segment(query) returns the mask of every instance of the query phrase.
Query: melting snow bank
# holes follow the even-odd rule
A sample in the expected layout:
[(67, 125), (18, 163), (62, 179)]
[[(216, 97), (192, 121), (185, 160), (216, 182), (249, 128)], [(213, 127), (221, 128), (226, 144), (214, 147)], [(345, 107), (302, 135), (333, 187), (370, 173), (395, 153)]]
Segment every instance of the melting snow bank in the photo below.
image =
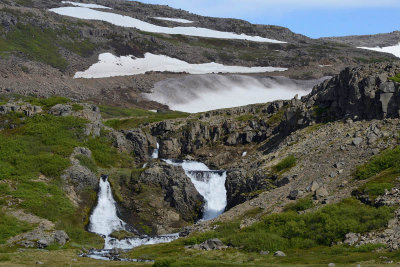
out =
[(184, 19), (174, 18), (157, 17), (153, 17), (154, 19), (161, 20), (176, 22), (180, 23), (189, 24), (194, 22), (189, 20)]
[[(128, 250), (143, 245), (163, 243), (170, 242), (179, 238), (179, 234), (175, 234), (152, 237), (145, 236), (134, 238), (127, 238), (120, 240), (110, 237), (110, 234), (115, 231), (122, 230), (133, 230), (128, 228), (128, 225), (118, 217), (117, 212), (116, 204), (112, 194), (111, 188), (108, 180), (108, 176), (103, 175), (100, 180), (99, 186), (100, 188), (98, 196), (98, 203), (90, 217), (89, 231), (103, 236), (105, 240), (105, 245), (103, 250), (91, 250), (88, 254), (82, 255), (96, 259), (111, 260), (115, 256), (111, 251), (114, 249), (119, 249)], [(128, 260), (131, 261), (139, 261), (137, 260)], [(125, 261), (129, 259), (121, 259)]]
[(286, 68), (264, 67), (251, 67), (231, 66), (227, 66), (217, 63), (191, 64), (181, 60), (162, 55), (155, 55), (150, 53), (146, 53), (144, 58), (136, 58), (132, 56), (125, 56), (117, 57), (110, 53), (104, 53), (99, 55), (99, 62), (94, 64), (85, 71), (76, 73), (74, 78), (101, 78), (119, 76), (124, 76), (142, 74), (152, 71), (164, 72), (165, 71), (178, 73), (185, 72), (191, 74), (224, 73), (258, 73), (278, 71), (283, 71), (287, 70)]
[(49, 10), (58, 14), (87, 20), (98, 20), (107, 22), (116, 25), (116, 26), (136, 28), (142, 31), (175, 35), (179, 34), (200, 37), (224, 39), (236, 39), (253, 41), (258, 42), (281, 43), (287, 43), (285, 42), (279, 41), (258, 36), (249, 36), (245, 34), (238, 34), (231, 32), (224, 32), (205, 28), (193, 27), (164, 27), (151, 24), (134, 18), (113, 13), (90, 9), (87, 5), (79, 3), (70, 3), (74, 5), (80, 5), (75, 7), (63, 7), (50, 9)]
[(204, 164), (199, 162), (191, 161), (185, 161), (163, 160), (167, 163), (176, 166), (181, 166), (185, 172), (185, 173), (191, 180), (197, 190), (204, 198), (206, 202), (204, 214), (202, 220), (209, 220), (214, 218), (223, 213), (227, 204), (227, 192), (225, 187), (226, 175), (226, 171), (219, 171), (211, 170)]
[(389, 53), (395, 55), (395, 56), (400, 58), (400, 43), (398, 44), (393, 46), (383, 47), (359, 47), (357, 48), (371, 50), (379, 52)]
[(75, 2), (67, 1), (62, 1), (63, 4), (70, 4), (74, 6), (89, 8), (93, 8), (106, 9), (112, 9), (112, 8), (100, 5), (94, 4), (88, 4)]
[(309, 93), (314, 86), (328, 78), (326, 77), (321, 79), (305, 81), (294, 80), (283, 77), (255, 77), (243, 75), (188, 75), (184, 77), (172, 78), (156, 83), (151, 94), (143, 94), (147, 99), (168, 105), (170, 109), (175, 110), (192, 113), (201, 112), (218, 109), (235, 107), (259, 103), (264, 103), (276, 100), (292, 99), (296, 95), (303, 96)]

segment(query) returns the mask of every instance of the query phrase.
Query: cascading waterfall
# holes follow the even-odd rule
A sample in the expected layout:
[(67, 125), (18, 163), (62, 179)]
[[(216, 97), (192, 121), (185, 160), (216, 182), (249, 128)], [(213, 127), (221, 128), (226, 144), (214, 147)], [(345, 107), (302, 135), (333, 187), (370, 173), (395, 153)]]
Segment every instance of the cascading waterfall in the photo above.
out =
[(157, 146), (155, 150), (154, 148), (154, 150), (151, 157), (153, 159), (158, 159), (159, 157), (159, 143), (157, 143)]
[(185, 172), (185, 173), (191, 180), (197, 190), (204, 198), (206, 202), (204, 214), (202, 220), (209, 220), (214, 218), (223, 213), (227, 204), (227, 192), (225, 187), (226, 175), (226, 171), (219, 171), (211, 170), (204, 164), (199, 162), (191, 161), (182, 161), (164, 160), (166, 163), (177, 166), (181, 166)]
[(179, 234), (175, 234), (152, 237), (144, 236), (133, 238), (127, 238), (120, 240), (113, 238), (109, 235), (115, 231), (122, 230), (128, 230), (125, 222), (118, 217), (116, 203), (113, 197), (110, 185), (108, 180), (108, 176), (102, 174), (99, 185), (98, 203), (90, 217), (89, 231), (103, 236), (105, 240), (104, 250), (92, 251), (87, 256), (92, 258), (99, 259), (108, 260), (108, 254), (111, 249), (116, 248), (128, 250), (143, 245), (154, 244), (171, 242), (179, 237)]

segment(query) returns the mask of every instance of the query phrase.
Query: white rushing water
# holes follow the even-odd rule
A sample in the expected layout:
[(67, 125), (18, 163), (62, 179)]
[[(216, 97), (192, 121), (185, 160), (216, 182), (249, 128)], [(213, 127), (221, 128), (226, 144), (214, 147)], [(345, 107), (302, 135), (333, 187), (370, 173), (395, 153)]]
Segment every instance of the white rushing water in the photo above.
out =
[(211, 170), (204, 164), (199, 162), (191, 161), (184, 161), (180, 162), (171, 160), (163, 160), (169, 164), (182, 167), (186, 174), (191, 180), (197, 190), (204, 198), (206, 202), (204, 211), (203, 220), (209, 220), (214, 218), (223, 213), (227, 204), (227, 192), (225, 187), (226, 175), (226, 171), (217, 171)]
[(157, 143), (157, 146), (155, 150), (154, 148), (154, 150), (151, 157), (153, 159), (158, 159), (159, 157), (159, 143)]
[(282, 100), (291, 99), (296, 95), (301, 97), (310, 93), (313, 87), (326, 79), (325, 77), (321, 79), (315, 80), (303, 81), (290, 79), (283, 77), (267, 77), (263, 75), (252, 76), (248, 75), (229, 75), (208, 74), (204, 75), (189, 75), (178, 77), (170, 78), (156, 83), (150, 93), (141, 94), (147, 99), (168, 105), (171, 110), (181, 111), (191, 113), (203, 112), (218, 109), (235, 107), (253, 104), (270, 102), (276, 100)]
[(126, 225), (117, 215), (117, 211), (114, 198), (113, 199), (111, 188), (109, 183), (106, 177), (104, 175), (100, 180), (99, 186), (100, 188), (98, 196), (98, 202), (96, 207), (90, 217), (89, 231), (97, 234), (106, 236), (110, 235), (113, 231), (124, 230)]
[(108, 181), (108, 176), (103, 175), (100, 180), (99, 186), (98, 203), (90, 217), (89, 231), (103, 236), (105, 240), (104, 250), (96, 251), (88, 256), (93, 258), (100, 259), (107, 258), (101, 256), (109, 250), (114, 248), (127, 249), (131, 249), (143, 245), (163, 243), (170, 242), (178, 238), (180, 234), (175, 234), (152, 237), (146, 236), (134, 238), (128, 238), (120, 240), (110, 237), (110, 234), (115, 231), (122, 230), (127, 230), (127, 224), (118, 217), (116, 203), (113, 197), (110, 185)]

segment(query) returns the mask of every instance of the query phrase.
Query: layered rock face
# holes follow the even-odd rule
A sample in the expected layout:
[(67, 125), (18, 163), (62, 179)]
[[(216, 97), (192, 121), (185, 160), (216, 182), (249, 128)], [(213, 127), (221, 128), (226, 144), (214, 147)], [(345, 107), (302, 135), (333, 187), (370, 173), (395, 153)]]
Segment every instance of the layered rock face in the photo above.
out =
[(317, 106), (326, 110), (325, 116), (340, 119), (344, 118), (359, 119), (381, 119), (389, 117), (394, 118), (399, 117), (400, 113), (400, 91), (399, 93), (400, 84), (388, 79), (400, 72), (400, 63), (394, 63), (392, 64), (381, 64), (367, 65), (352, 69), (347, 68), (332, 79), (323, 83), (315, 88), (311, 94), (306, 100), (308, 106)]
[(185, 173), (182, 168), (174, 166), (161, 162), (155, 162), (149, 164), (148, 168), (139, 173), (132, 174), (128, 185), (121, 185), (121, 193), (125, 196), (120, 202), (120, 210), (123, 219), (133, 225), (144, 224), (153, 228), (151, 230), (145, 227), (140, 229), (147, 233), (162, 234), (170, 233), (177, 230), (185, 225), (189, 222), (194, 222), (201, 218), (203, 212), (204, 200)]

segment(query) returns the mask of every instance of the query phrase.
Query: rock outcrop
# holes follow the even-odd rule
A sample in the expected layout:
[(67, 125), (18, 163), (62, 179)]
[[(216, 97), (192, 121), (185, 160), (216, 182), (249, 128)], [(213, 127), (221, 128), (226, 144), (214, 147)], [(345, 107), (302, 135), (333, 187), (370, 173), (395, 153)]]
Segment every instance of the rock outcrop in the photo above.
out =
[(122, 219), (133, 225), (149, 225), (152, 229), (150, 233), (163, 234), (169, 233), (182, 227), (189, 222), (194, 222), (201, 218), (203, 211), (204, 199), (197, 191), (194, 186), (181, 167), (172, 166), (162, 162), (153, 162), (144, 170), (140, 173), (132, 174), (128, 186), (120, 184), (121, 188), (121, 193), (125, 196), (119, 202)]

